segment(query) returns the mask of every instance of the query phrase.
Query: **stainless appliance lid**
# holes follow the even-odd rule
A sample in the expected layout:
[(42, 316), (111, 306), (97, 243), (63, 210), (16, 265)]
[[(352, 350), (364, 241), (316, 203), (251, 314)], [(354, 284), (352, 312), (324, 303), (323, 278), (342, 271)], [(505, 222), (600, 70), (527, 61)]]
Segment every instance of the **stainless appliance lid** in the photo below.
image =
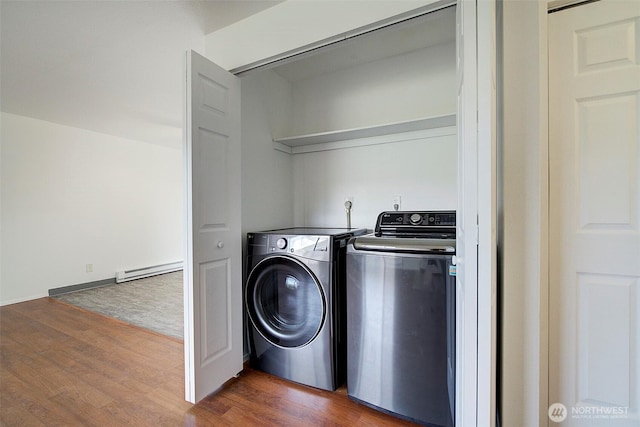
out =
[(352, 228), (335, 228), (313, 227), (294, 227), (290, 228), (286, 228), (270, 230), (258, 232), (258, 233), (263, 234), (299, 235), (313, 235), (322, 236), (345, 237), (362, 235), (366, 233), (366, 229)]
[(402, 237), (379, 237), (372, 235), (368, 235), (355, 238), (352, 243), (354, 248), (358, 250), (399, 252), (432, 253), (455, 254), (455, 249), (456, 243), (455, 239), (410, 238)]

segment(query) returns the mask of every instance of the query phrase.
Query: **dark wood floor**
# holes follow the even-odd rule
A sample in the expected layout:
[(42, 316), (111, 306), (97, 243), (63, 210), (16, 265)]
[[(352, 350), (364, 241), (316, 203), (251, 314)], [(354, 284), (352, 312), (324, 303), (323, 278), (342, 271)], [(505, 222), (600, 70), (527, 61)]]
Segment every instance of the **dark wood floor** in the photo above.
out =
[(194, 405), (184, 402), (183, 341), (150, 332), (49, 298), (42, 299), (0, 307), (0, 425), (7, 426), (245, 426), (394, 426), (410, 424), (373, 410), (348, 399), (344, 387), (333, 393), (293, 384), (267, 374), (246, 368), (239, 378), (231, 380), (217, 393)]

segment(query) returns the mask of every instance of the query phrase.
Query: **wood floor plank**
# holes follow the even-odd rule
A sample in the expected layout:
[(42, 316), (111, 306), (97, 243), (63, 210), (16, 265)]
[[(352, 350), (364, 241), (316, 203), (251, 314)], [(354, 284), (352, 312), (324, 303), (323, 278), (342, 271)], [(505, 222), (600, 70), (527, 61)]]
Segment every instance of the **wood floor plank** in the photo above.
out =
[(46, 424), (42, 422), (25, 408), (21, 407), (10, 407), (4, 408), (0, 411), (0, 426), (17, 426), (46, 427)]
[(233, 427), (235, 426), (228, 421), (223, 419), (222, 415), (213, 413), (209, 411), (202, 405), (198, 404), (189, 409), (185, 414), (184, 421), (184, 427), (207, 427), (211, 426), (222, 427)]
[(39, 390), (34, 390), (29, 394), (25, 396), (24, 391), (28, 389), (28, 385), (22, 382), (18, 377), (3, 369), (0, 372), (0, 412), (6, 408), (10, 408), (25, 407), (29, 399), (33, 399), (37, 401), (47, 401), (48, 396), (41, 394)]
[[(269, 376), (269, 381), (242, 381), (243, 376), (233, 384), (227, 386), (230, 396), (238, 405), (249, 411), (253, 408), (258, 407), (263, 415), (274, 422), (284, 413), (294, 421), (294, 425), (318, 425), (318, 419), (325, 421), (341, 422), (340, 418), (347, 418), (351, 414), (341, 412), (337, 406), (328, 402), (322, 402), (321, 396), (324, 392), (312, 388), (290, 383), (282, 384), (278, 381), (273, 381), (273, 377)], [(343, 422), (355, 420), (342, 419)], [(287, 402), (286, 406), (283, 402)]]
[(2, 361), (3, 369), (17, 377), (29, 388), (37, 390), (42, 394), (49, 397), (53, 396), (65, 390), (66, 384), (68, 380), (68, 376), (55, 369), (51, 369), (46, 363), (38, 367), (37, 354), (31, 355), (26, 354), (18, 355), (8, 355), (2, 354)]
[(115, 420), (104, 410), (107, 406), (117, 404), (112, 399), (107, 402), (96, 402), (91, 399), (87, 399), (76, 391), (64, 392), (57, 395), (50, 399), (51, 402), (57, 405), (57, 409), (64, 413), (69, 413), (73, 414), (78, 422), (77, 425), (102, 427), (103, 426), (115, 425)]
[[(346, 398), (346, 389), (343, 387), (335, 392), (326, 391), (287, 382), (283, 379), (272, 376), (268, 376), (269, 381), (254, 382), (254, 387), (257, 389), (257, 393), (272, 396), (276, 396), (281, 400), (285, 400), (289, 402), (300, 406), (311, 412), (322, 412), (323, 416), (332, 422), (339, 423), (348, 423), (353, 426), (358, 418), (359, 414), (348, 409), (352, 407), (353, 403)], [(341, 393), (343, 397), (340, 399), (335, 398)]]
[(246, 367), (239, 377), (231, 380), (215, 393), (193, 406), (184, 400), (184, 374), (183, 345), (181, 341), (139, 328), (48, 298), (0, 307), (0, 426), (145, 426), (345, 426), (408, 426), (412, 424), (379, 412), (350, 400), (344, 387), (333, 393), (292, 383), (271, 375)]

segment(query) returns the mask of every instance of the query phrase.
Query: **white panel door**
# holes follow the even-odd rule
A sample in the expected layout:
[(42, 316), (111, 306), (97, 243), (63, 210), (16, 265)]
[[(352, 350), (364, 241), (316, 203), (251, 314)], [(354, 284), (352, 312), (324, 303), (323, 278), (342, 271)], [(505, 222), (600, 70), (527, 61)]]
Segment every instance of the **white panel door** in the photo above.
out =
[(240, 79), (231, 74), (194, 52), (187, 52), (186, 182), (187, 216), (185, 279), (185, 398), (193, 404), (217, 389), (226, 381), (241, 371), (243, 359), (242, 326), (241, 228), (240, 169), (241, 160), (240, 93)]
[(558, 404), (550, 412), (551, 421), (559, 421), (566, 416), (561, 425), (582, 426), (640, 426), (640, 59), (640, 1), (603, 0), (554, 13), (549, 16), (550, 234), (549, 404)]

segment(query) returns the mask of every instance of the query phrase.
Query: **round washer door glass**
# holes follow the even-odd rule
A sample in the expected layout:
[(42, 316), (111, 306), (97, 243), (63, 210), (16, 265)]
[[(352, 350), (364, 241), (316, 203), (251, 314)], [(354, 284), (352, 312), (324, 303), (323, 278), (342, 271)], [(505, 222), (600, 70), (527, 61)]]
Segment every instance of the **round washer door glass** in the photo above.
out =
[(246, 302), (249, 315), (253, 324), (263, 337), (273, 344), (283, 347), (298, 347), (303, 346), (312, 341), (320, 331), (325, 317), (326, 307), (325, 297), (317, 280), (308, 268), (301, 263), (291, 258), (275, 256), (263, 260), (254, 267), (249, 276), (246, 289)]

